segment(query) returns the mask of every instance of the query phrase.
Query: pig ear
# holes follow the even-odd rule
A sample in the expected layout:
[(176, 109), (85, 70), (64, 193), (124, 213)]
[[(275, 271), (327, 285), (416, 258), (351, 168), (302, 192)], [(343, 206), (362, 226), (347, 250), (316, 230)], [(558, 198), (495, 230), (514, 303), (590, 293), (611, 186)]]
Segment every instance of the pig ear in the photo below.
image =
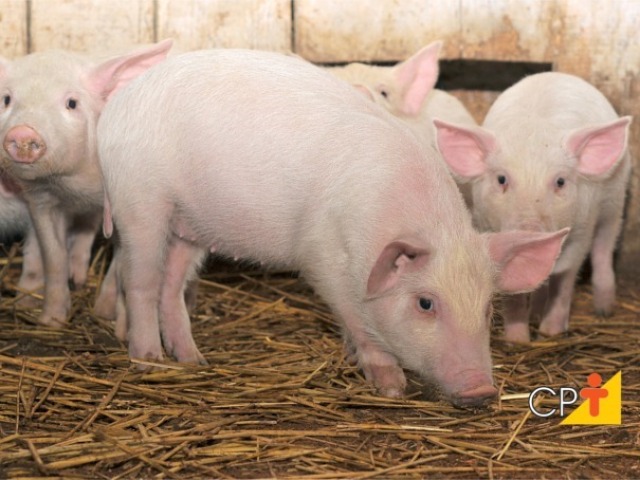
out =
[(579, 173), (589, 176), (602, 176), (607, 174), (619, 161), (627, 147), (628, 129), (631, 122), (631, 116), (626, 116), (612, 122), (602, 125), (580, 129), (572, 133), (569, 137), (566, 144), (569, 152), (578, 159), (577, 169)]
[(498, 269), (497, 289), (504, 293), (521, 293), (535, 290), (550, 274), (561, 251), (562, 245), (570, 229), (566, 228), (556, 232), (546, 233), (523, 231), (512, 231), (489, 234), (489, 252)]
[(107, 100), (118, 90), (148, 69), (166, 58), (167, 54), (173, 43), (172, 39), (168, 39), (151, 46), (136, 51), (126, 55), (113, 58), (99, 65), (92, 70), (89, 75), (89, 87), (102, 98)]
[(402, 97), (401, 112), (412, 117), (418, 115), (427, 96), (434, 88), (438, 78), (439, 72), (438, 56), (442, 46), (442, 41), (437, 41), (428, 45), (408, 59), (392, 68), (392, 71), (397, 85), (399, 85)]
[(387, 245), (383, 250), (372, 269), (367, 284), (367, 295), (370, 297), (375, 297), (383, 294), (396, 286), (400, 278), (405, 274), (417, 271), (425, 265), (428, 259), (428, 253), (426, 249), (416, 247), (409, 243), (402, 241), (396, 241)]
[(468, 179), (476, 177), (484, 173), (487, 167), (486, 158), (497, 150), (497, 142), (493, 134), (480, 127), (472, 127), (457, 125), (434, 119), (434, 124), (436, 128), (437, 144), (439, 150), (450, 169), (457, 176)]

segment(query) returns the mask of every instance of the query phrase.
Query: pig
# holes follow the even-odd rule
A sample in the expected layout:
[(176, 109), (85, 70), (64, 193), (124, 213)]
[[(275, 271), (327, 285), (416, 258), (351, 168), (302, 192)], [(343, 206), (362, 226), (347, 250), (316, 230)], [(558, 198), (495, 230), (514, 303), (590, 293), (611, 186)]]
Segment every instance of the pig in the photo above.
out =
[(45, 325), (60, 326), (67, 322), (70, 305), (69, 278), (77, 288), (85, 283), (93, 240), (101, 222), (103, 195), (101, 175), (97, 159), (96, 130), (98, 117), (105, 104), (119, 89), (146, 69), (164, 59), (171, 46), (171, 39), (109, 60), (97, 62), (85, 56), (67, 51), (50, 51), (35, 53), (10, 61), (0, 58), (0, 137), (3, 143), (0, 160), (2, 167), (18, 186), (29, 211), (41, 252), (44, 272), (44, 303), (39, 322)]
[[(342, 67), (328, 67), (327, 70), (334, 75), (352, 84), (372, 100), (406, 122), (421, 140), (432, 145), (437, 144), (433, 120), (438, 119), (462, 125), (477, 126), (477, 123), (465, 107), (456, 97), (441, 90), (435, 89), (439, 74), (439, 55), (442, 45), (442, 41), (435, 41), (422, 48), (408, 59), (391, 67), (367, 65), (360, 63), (352, 63)], [(464, 179), (457, 179), (459, 187), (468, 206), (471, 207), (471, 189)]]
[(627, 147), (630, 117), (619, 117), (602, 93), (580, 77), (556, 72), (547, 72), (527, 77), (502, 93), (491, 107), (482, 126), (476, 128), (437, 122), (439, 149), (455, 173), (472, 181), (474, 220), (479, 229), (496, 232), (517, 229), (551, 232), (568, 226), (571, 230), (547, 286), (538, 290), (532, 299), (525, 295), (518, 295), (505, 299), (505, 338), (511, 342), (530, 342), (529, 324), (532, 317), (541, 316), (539, 332), (550, 337), (568, 331), (571, 301), (577, 275), (584, 260), (590, 252), (593, 271), (592, 278), (595, 309), (599, 314), (610, 315), (615, 301), (615, 279), (613, 267), (613, 254), (621, 228), (624, 202), (631, 166), (630, 156)]
[(118, 234), (119, 280), (125, 302), (130, 357), (158, 361), (163, 360), (163, 348), (181, 362), (205, 363), (193, 339), (183, 293), (187, 281), (195, 276), (198, 264), (207, 252), (300, 271), (340, 319), (348, 346), (366, 376), (383, 396), (400, 397), (406, 386), (404, 366), (439, 384), (445, 396), (458, 405), (481, 405), (495, 397), (489, 343), (493, 292), (522, 292), (536, 288), (549, 274), (567, 231), (550, 233), (518, 232), (480, 234), (472, 228), (471, 217), (454, 182), (435, 149), (421, 143), (402, 122), (353, 90), (351, 86), (299, 58), (268, 52), (229, 49), (197, 51), (169, 58), (130, 83), (106, 106), (98, 124), (98, 152), (106, 190), (104, 235)]

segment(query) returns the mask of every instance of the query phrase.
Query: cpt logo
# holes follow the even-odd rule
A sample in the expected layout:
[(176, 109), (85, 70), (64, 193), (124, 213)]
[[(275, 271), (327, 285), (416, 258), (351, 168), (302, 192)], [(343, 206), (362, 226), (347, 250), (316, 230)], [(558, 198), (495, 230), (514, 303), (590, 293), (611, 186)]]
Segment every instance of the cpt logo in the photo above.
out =
[[(595, 372), (589, 375), (587, 379), (588, 386), (578, 389), (570, 387), (563, 387), (556, 390), (545, 386), (536, 388), (529, 396), (529, 408), (534, 415), (544, 418), (552, 416), (559, 410), (560, 418), (565, 416), (565, 407), (573, 404), (580, 398), (584, 399), (582, 403), (560, 423), (566, 425), (621, 425), (621, 378), (622, 374), (620, 370), (602, 386), (602, 376)], [(558, 397), (558, 408), (542, 411), (535, 404), (536, 396), (543, 393)]]

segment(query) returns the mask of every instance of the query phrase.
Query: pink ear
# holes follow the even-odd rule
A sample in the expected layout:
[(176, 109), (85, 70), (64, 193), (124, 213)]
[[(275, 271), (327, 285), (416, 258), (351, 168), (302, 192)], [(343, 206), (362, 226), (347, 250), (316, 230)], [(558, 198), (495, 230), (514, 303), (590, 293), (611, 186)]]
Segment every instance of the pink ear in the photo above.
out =
[(465, 178), (471, 178), (476, 177), (484, 173), (486, 169), (486, 157), (497, 150), (497, 143), (494, 135), (480, 127), (465, 127), (434, 119), (434, 124), (437, 130), (437, 143), (440, 152), (453, 173)]
[(129, 54), (111, 59), (95, 67), (90, 73), (88, 78), (89, 88), (95, 92), (103, 99), (107, 100), (118, 90), (148, 69), (166, 58), (167, 54), (173, 43), (172, 39), (168, 39), (151, 46), (141, 49)]
[(489, 252), (492, 259), (497, 265), (499, 271), (498, 288), (502, 293), (521, 293), (534, 290), (549, 276), (561, 251), (562, 245), (570, 229), (566, 228), (557, 232), (545, 233), (522, 231), (512, 231), (488, 234), (489, 238)]
[(598, 176), (607, 174), (618, 162), (627, 147), (628, 129), (631, 119), (630, 115), (607, 124), (594, 127), (583, 128), (571, 134), (567, 141), (567, 147), (572, 155), (578, 158), (578, 172), (585, 175)]
[(401, 109), (406, 115), (415, 116), (419, 115), (420, 111), (425, 100), (428, 95), (433, 89), (437, 81), (439, 73), (438, 57), (442, 46), (442, 41), (437, 41), (428, 45), (408, 59), (393, 68), (393, 73), (402, 95), (402, 104)]
[(382, 294), (395, 287), (402, 275), (416, 271), (424, 266), (428, 258), (428, 253), (426, 249), (418, 248), (402, 241), (395, 241), (386, 246), (381, 253), (371, 271), (367, 285), (367, 294), (370, 296), (377, 296)]

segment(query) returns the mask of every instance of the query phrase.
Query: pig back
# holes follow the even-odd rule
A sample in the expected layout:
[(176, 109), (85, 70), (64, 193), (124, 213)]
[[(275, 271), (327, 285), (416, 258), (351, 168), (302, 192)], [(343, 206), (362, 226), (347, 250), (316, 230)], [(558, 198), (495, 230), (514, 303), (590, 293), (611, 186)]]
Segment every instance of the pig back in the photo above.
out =
[[(317, 237), (319, 229), (328, 237), (343, 234), (345, 222), (362, 233), (363, 240), (370, 237), (372, 218), (378, 214), (382, 203), (388, 206), (391, 188), (402, 198), (397, 180), (410, 171), (419, 172), (421, 197), (405, 202), (416, 210), (434, 191), (434, 185), (450, 182), (447, 172), (399, 121), (359, 95), (348, 85), (300, 59), (270, 53), (235, 50), (215, 50), (190, 53), (170, 59), (148, 71), (116, 96), (106, 107), (99, 124), (101, 162), (115, 222), (133, 205), (165, 204), (197, 244), (234, 256), (247, 257), (295, 267), (312, 243), (307, 236)], [(427, 156), (435, 166), (427, 176), (424, 163)]]

